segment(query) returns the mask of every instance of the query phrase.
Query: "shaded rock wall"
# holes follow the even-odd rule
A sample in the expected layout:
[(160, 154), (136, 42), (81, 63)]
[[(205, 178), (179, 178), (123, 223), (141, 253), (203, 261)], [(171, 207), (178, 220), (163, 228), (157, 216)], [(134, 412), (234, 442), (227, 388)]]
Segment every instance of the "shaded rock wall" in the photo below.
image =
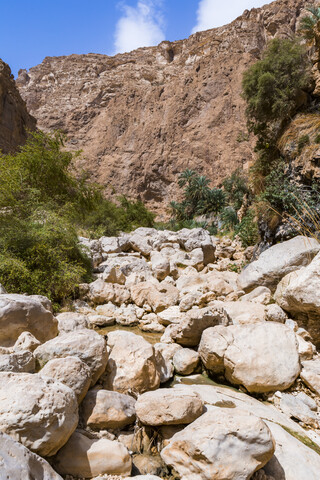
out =
[(21, 144), (25, 142), (27, 135), (27, 129), (31, 130), (35, 128), (36, 122), (34, 118), (28, 114), (25, 103), (22, 99), (16, 86), (9, 66), (0, 59), (0, 150), (4, 153), (12, 152)]

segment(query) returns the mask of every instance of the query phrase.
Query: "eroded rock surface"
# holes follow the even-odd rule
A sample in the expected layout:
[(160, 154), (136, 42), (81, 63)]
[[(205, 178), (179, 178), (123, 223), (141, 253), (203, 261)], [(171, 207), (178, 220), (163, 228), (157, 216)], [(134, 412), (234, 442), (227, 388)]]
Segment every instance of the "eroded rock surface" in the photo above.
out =
[(280, 0), (258, 9), (247, 10), (230, 25), (192, 35), (188, 39), (175, 42), (164, 41), (157, 47), (143, 48), (113, 57), (96, 54), (48, 57), (38, 66), (20, 72), (17, 84), (30, 112), (38, 119), (38, 127), (46, 130), (59, 129), (65, 131), (70, 139), (68, 146), (85, 152), (78, 166), (89, 168), (94, 179), (115, 188), (117, 196), (121, 193), (140, 198), (159, 211), (172, 200), (176, 199), (178, 188), (176, 182), (177, 174), (185, 169), (186, 165), (208, 175), (216, 185), (237, 168), (246, 167), (253, 158), (253, 139), (247, 137), (244, 101), (241, 97), (242, 74), (261, 54), (268, 40), (279, 35), (289, 36), (296, 31), (299, 14), (306, 5), (305, 0)]

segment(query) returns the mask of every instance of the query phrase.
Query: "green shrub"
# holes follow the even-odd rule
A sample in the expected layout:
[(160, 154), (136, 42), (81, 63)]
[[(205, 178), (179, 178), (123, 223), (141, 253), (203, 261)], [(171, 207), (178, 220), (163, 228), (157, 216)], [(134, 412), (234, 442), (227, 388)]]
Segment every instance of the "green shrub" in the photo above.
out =
[(240, 224), (236, 227), (235, 232), (239, 237), (244, 248), (245, 247), (255, 245), (259, 240), (259, 232), (256, 219), (255, 218), (255, 214), (253, 210), (249, 210), (245, 217), (244, 216)]
[(298, 153), (301, 153), (303, 149), (306, 145), (310, 144), (310, 140), (309, 135), (303, 135), (298, 138)]
[(314, 140), (314, 141), (316, 144), (320, 144), (320, 134), (317, 134)]
[(284, 39), (276, 38), (271, 41), (264, 53), (262, 59), (254, 64), (244, 73), (242, 86), (243, 88), (243, 96), (247, 103), (247, 109), (246, 111), (248, 119), (261, 127), (270, 122), (277, 122), (288, 119), (295, 112), (299, 102), (298, 98), (302, 90), (308, 89), (310, 82), (310, 62), (305, 52), (305, 47), (301, 46), (297, 40), (293, 39)]
[(248, 180), (244, 174), (240, 169), (238, 169), (232, 173), (231, 176), (225, 179), (222, 184), (225, 192), (227, 201), (235, 210), (239, 210), (241, 207), (245, 196), (250, 194), (250, 190), (248, 184)]

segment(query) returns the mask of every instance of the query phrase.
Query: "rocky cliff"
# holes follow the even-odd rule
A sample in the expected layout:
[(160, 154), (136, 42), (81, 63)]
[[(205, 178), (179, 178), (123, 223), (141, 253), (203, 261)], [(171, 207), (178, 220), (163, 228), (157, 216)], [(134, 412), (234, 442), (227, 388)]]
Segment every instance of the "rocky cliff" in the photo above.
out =
[(206, 173), (215, 185), (238, 167), (247, 168), (253, 158), (253, 140), (246, 135), (245, 105), (241, 95), (241, 81), (244, 70), (259, 57), (269, 39), (278, 35), (288, 36), (294, 32), (303, 9), (309, 2), (305, 0), (279, 0), (261, 8), (248, 11), (227, 26), (194, 34), (185, 40), (174, 42), (163, 42), (157, 47), (145, 48), (112, 57), (95, 54), (45, 58), (41, 65), (20, 72), (17, 85), (31, 113), (37, 118), (39, 127), (45, 130), (62, 129), (69, 135), (69, 147), (84, 150), (79, 165), (90, 169), (93, 179), (106, 186), (106, 192), (139, 197), (151, 207), (160, 210), (177, 196), (176, 175), (187, 167)]
[(35, 119), (28, 114), (25, 103), (22, 99), (17, 89), (9, 66), (0, 59), (0, 150), (5, 153), (13, 151), (26, 140), (27, 130), (31, 130), (35, 128), (36, 123)]

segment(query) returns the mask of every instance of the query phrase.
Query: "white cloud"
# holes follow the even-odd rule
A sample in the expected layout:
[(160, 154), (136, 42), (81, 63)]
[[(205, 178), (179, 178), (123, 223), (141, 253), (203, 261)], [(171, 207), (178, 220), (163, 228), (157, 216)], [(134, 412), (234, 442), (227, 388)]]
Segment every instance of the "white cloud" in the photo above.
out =
[(271, 3), (271, 0), (229, 0), (225, 3), (220, 0), (200, 0), (197, 12), (197, 23), (192, 30), (192, 33), (224, 25), (232, 21), (237, 17), (242, 14), (244, 10), (253, 8), (254, 7), (258, 8), (266, 4)]
[(123, 8), (124, 14), (119, 20), (116, 27), (115, 38), (115, 53), (119, 53), (128, 52), (137, 48), (156, 45), (165, 39), (165, 34), (163, 28), (164, 23), (161, 12), (162, 0), (138, 0), (136, 7), (132, 7), (125, 5)]

